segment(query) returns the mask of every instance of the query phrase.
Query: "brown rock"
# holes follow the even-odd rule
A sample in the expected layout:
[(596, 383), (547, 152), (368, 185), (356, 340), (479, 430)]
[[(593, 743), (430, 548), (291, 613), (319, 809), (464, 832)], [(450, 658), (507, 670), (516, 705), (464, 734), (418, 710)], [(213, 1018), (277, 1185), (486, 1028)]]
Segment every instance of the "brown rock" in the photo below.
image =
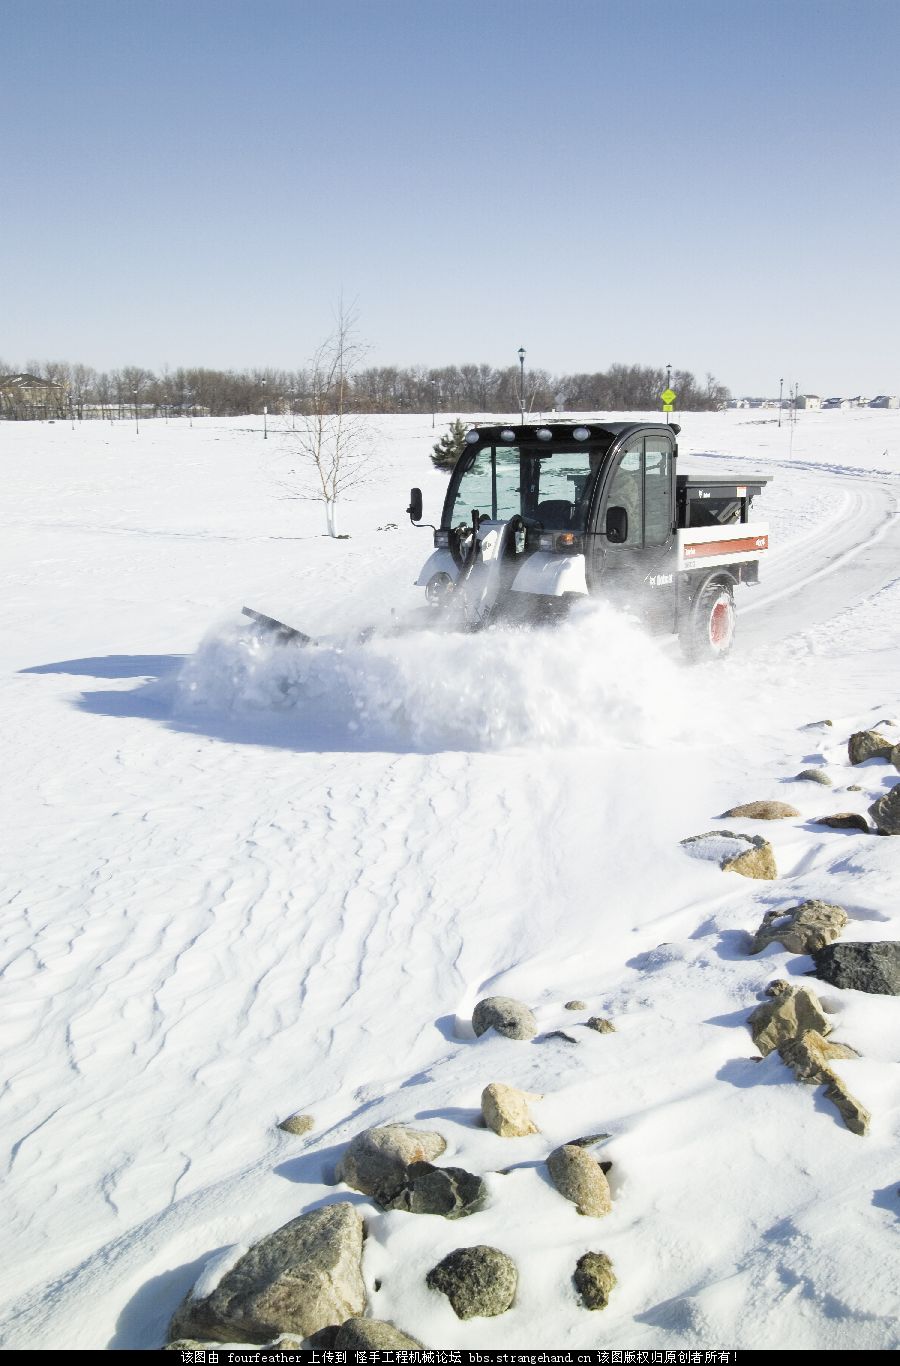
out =
[(817, 998), (811, 989), (804, 987), (778, 995), (759, 1005), (750, 1015), (748, 1021), (754, 1041), (764, 1057), (777, 1049), (782, 1043), (798, 1037), (808, 1030), (813, 1030), (824, 1036), (831, 1031), (831, 1026)]
[(812, 823), (840, 829), (855, 829), (865, 833), (871, 833), (868, 823), (863, 815), (853, 812), (844, 812), (813, 819)]
[(568, 1200), (575, 1204), (579, 1214), (600, 1217), (610, 1212), (612, 1208), (610, 1188), (605, 1174), (597, 1161), (585, 1148), (570, 1144), (565, 1144), (553, 1151), (546, 1160), (551, 1178), (558, 1191)]
[(501, 1137), (514, 1137), (525, 1136), (540, 1132), (529, 1114), (528, 1101), (541, 1099), (540, 1094), (520, 1091), (501, 1083), (491, 1083), (482, 1092), (481, 1107), (486, 1126)]
[(572, 1278), (586, 1308), (590, 1310), (600, 1310), (608, 1306), (610, 1293), (617, 1283), (611, 1259), (606, 1253), (587, 1252), (580, 1257)]
[(731, 871), (750, 878), (765, 880), (773, 880), (778, 876), (773, 850), (769, 842), (758, 836), (753, 840), (753, 847), (722, 863), (722, 871)]
[(443, 1153), (447, 1143), (441, 1135), (433, 1131), (423, 1131), (400, 1125), (390, 1125), (364, 1130), (353, 1139), (338, 1164), (336, 1174), (338, 1180), (365, 1194), (373, 1196), (383, 1204), (403, 1185), (407, 1166), (417, 1162), (430, 1161)]
[(838, 938), (848, 922), (847, 913), (840, 906), (816, 900), (809, 900), (782, 912), (776, 911), (767, 912), (753, 939), (750, 952), (754, 954), (760, 952), (773, 942), (780, 942), (789, 953), (809, 954)]
[(803, 1033), (800, 1037), (784, 1041), (778, 1049), (781, 1058), (794, 1072), (799, 1081), (809, 1084), (824, 1084), (826, 1097), (833, 1103), (849, 1129), (862, 1136), (867, 1133), (871, 1116), (865, 1108), (849, 1091), (845, 1083), (828, 1065), (830, 1060), (856, 1058), (860, 1055), (849, 1046), (827, 1040), (815, 1031), (810, 1030)]
[(585, 1022), (586, 1026), (597, 1032), (605, 1034), (607, 1033), (616, 1032), (614, 1024), (609, 1019), (602, 1017), (591, 1017)]
[(783, 819), (800, 816), (800, 812), (794, 807), (782, 802), (771, 800), (757, 800), (737, 806), (723, 813), (723, 817), (738, 817), (751, 819), (768, 820)]
[(887, 761), (891, 759), (891, 754), (894, 747), (894, 741), (884, 736), (876, 730), (857, 731), (851, 736), (848, 743), (849, 762), (854, 765), (862, 763), (871, 758), (882, 758)]
[(900, 783), (898, 783), (868, 808), (878, 830), (881, 834), (892, 835), (900, 835)]
[(282, 1130), (293, 1135), (300, 1136), (310, 1131), (314, 1126), (314, 1120), (311, 1115), (298, 1113), (287, 1118), (279, 1123), (277, 1127)]

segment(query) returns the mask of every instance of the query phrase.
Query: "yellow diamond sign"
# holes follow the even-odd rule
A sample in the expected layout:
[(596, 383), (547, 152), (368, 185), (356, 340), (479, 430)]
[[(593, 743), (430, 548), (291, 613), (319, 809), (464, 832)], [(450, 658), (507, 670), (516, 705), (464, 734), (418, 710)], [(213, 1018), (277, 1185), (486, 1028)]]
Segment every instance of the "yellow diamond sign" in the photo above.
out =
[(669, 405), (673, 404), (676, 398), (676, 393), (669, 388), (666, 388), (660, 396), (660, 398), (664, 404)]

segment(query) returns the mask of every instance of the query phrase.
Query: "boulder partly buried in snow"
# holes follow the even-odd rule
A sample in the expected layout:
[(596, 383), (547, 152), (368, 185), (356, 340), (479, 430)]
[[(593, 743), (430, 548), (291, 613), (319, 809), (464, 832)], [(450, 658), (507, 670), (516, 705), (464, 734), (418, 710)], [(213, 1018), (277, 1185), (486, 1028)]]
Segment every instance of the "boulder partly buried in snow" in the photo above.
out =
[(607, 1253), (587, 1252), (581, 1256), (577, 1262), (573, 1278), (576, 1287), (586, 1308), (590, 1310), (601, 1310), (608, 1306), (611, 1291), (617, 1285), (612, 1262)]
[(421, 1348), (421, 1343), (405, 1334), (389, 1321), (357, 1317), (347, 1320), (339, 1326), (334, 1338), (333, 1347), (339, 1350), (381, 1350)]
[(900, 783), (897, 783), (868, 809), (879, 832), (885, 835), (900, 835)]
[(872, 942), (848, 942), (827, 945), (813, 954), (814, 976), (834, 986), (873, 994), (900, 995), (900, 941), (876, 941)]
[(836, 905), (817, 900), (809, 900), (784, 911), (770, 911), (765, 914), (762, 922), (753, 939), (750, 952), (756, 955), (773, 942), (779, 942), (789, 953), (808, 954), (836, 940), (848, 922), (848, 916), (842, 908)]
[(336, 1173), (337, 1179), (382, 1203), (388, 1201), (404, 1182), (406, 1168), (413, 1163), (429, 1162), (443, 1153), (447, 1143), (441, 1135), (433, 1131), (423, 1131), (400, 1125), (389, 1125), (365, 1130), (353, 1139), (339, 1162)]
[(277, 1127), (282, 1130), (295, 1136), (304, 1135), (314, 1127), (314, 1120), (311, 1115), (299, 1113), (290, 1116), (279, 1123)]
[(826, 1039), (814, 1031), (807, 1031), (797, 1038), (784, 1041), (778, 1051), (783, 1061), (793, 1070), (798, 1081), (808, 1084), (824, 1084), (826, 1098), (833, 1103), (850, 1131), (863, 1137), (868, 1131), (871, 1116), (867, 1110), (850, 1092), (842, 1078), (828, 1065), (832, 1060), (854, 1058), (859, 1056), (852, 1048)]
[(473, 1013), (472, 1024), (475, 1035), (480, 1036), (492, 1028), (505, 1037), (518, 1040), (529, 1040), (537, 1034), (537, 1023), (533, 1014), (528, 1006), (512, 998), (495, 996), (482, 999), (477, 1004)]
[(426, 1279), (428, 1286), (445, 1294), (458, 1318), (465, 1320), (478, 1316), (493, 1317), (505, 1312), (514, 1302), (518, 1278), (517, 1268), (511, 1258), (498, 1249), (483, 1244), (454, 1250), (428, 1272)]
[(205, 1341), (241, 1343), (265, 1343), (285, 1332), (304, 1338), (323, 1328), (364, 1312), (366, 1293), (361, 1271), (363, 1223), (358, 1211), (348, 1203), (336, 1203), (299, 1216), (250, 1248), (224, 1276), (211, 1294), (201, 1299), (187, 1299), (174, 1316), (169, 1335), (171, 1339), (193, 1338)]
[(716, 862), (723, 871), (732, 871), (751, 878), (771, 880), (778, 876), (772, 846), (761, 836), (747, 836), (727, 830), (715, 830), (683, 839), (680, 843), (691, 856)]
[(612, 1208), (610, 1188), (605, 1174), (597, 1160), (583, 1147), (571, 1144), (565, 1144), (552, 1152), (546, 1161), (553, 1184), (564, 1198), (575, 1204), (579, 1214), (598, 1217), (608, 1214)]
[(848, 753), (850, 763), (854, 765), (863, 763), (872, 758), (881, 758), (889, 761), (896, 741), (889, 739), (876, 730), (866, 730), (853, 733), (848, 742)]
[(843, 812), (812, 819), (812, 823), (838, 829), (851, 829), (866, 833), (872, 833), (866, 819), (862, 814), (854, 812)]
[(416, 1162), (405, 1168), (403, 1183), (390, 1197), (386, 1194), (380, 1202), (385, 1209), (400, 1210), (415, 1214), (429, 1214), (451, 1219), (462, 1218), (480, 1211), (486, 1205), (488, 1194), (487, 1188), (481, 1177), (457, 1167), (437, 1167), (427, 1162)]
[(502, 1137), (522, 1137), (540, 1132), (529, 1113), (528, 1101), (541, 1099), (540, 1094), (521, 1091), (501, 1083), (491, 1083), (483, 1090), (481, 1098), (481, 1109), (487, 1127)]
[(800, 812), (792, 806), (782, 802), (771, 800), (758, 800), (739, 805), (723, 813), (723, 818), (741, 818), (763, 820), (777, 820), (800, 816)]
[(824, 1036), (832, 1029), (818, 999), (809, 987), (782, 991), (756, 1007), (749, 1017), (748, 1022), (754, 1042), (764, 1057), (776, 1050), (785, 1041), (799, 1036), (810, 1029)]
[(796, 780), (811, 781), (823, 785), (833, 786), (832, 780), (823, 769), (817, 768), (809, 768), (802, 771), (796, 775)]

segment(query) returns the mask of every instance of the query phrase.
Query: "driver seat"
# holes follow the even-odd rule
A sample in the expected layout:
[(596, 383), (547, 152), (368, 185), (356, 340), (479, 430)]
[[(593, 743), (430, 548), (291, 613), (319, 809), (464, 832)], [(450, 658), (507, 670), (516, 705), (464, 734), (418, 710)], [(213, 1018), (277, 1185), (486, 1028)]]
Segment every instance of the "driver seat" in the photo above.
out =
[(545, 530), (565, 531), (570, 528), (574, 511), (574, 505), (567, 500), (557, 499), (540, 502), (537, 506), (537, 516)]

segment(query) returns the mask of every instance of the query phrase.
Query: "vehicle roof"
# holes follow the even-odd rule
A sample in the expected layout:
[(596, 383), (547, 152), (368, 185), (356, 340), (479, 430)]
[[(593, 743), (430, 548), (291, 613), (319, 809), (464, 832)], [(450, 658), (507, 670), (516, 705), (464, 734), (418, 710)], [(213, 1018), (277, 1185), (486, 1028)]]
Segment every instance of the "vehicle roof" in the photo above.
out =
[(680, 432), (680, 425), (648, 420), (621, 422), (609, 422), (586, 419), (564, 419), (558, 420), (554, 418), (546, 421), (525, 423), (474, 424), (474, 428), (482, 439), (497, 439), (504, 430), (513, 430), (520, 440), (537, 440), (537, 430), (551, 430), (554, 440), (570, 438), (574, 429), (586, 426), (591, 436), (602, 435), (618, 439), (630, 431), (649, 428), (668, 431), (676, 435)]

